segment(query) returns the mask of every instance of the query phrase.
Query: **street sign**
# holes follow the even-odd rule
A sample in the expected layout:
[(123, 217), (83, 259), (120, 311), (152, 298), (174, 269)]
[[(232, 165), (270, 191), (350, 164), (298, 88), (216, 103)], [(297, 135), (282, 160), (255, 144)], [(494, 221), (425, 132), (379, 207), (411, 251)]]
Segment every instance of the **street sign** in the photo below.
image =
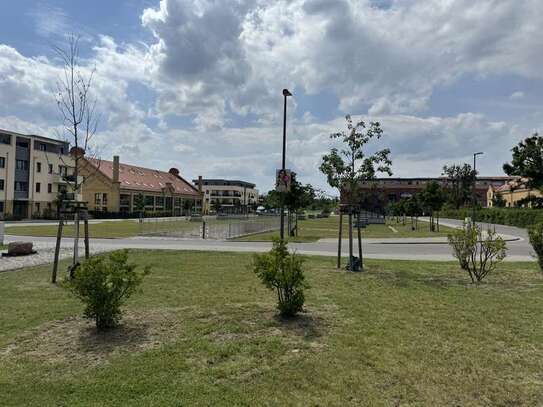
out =
[(276, 191), (279, 192), (289, 192), (290, 190), (292, 179), (292, 174), (291, 170), (287, 169), (280, 169), (276, 170)]

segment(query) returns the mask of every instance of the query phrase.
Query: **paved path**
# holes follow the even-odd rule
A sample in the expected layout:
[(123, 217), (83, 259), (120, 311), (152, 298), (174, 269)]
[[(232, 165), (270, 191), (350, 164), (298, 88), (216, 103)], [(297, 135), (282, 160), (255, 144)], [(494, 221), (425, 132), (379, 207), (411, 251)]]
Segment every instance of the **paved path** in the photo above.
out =
[[(240, 242), (212, 240), (147, 237), (136, 237), (117, 239), (91, 239), (91, 248), (93, 252), (100, 252), (125, 248), (142, 249), (188, 250), (209, 251), (260, 252), (269, 250), (272, 244), (268, 242)], [(415, 260), (448, 261), (454, 260), (450, 248), (443, 238), (408, 238), (404, 239), (395, 238), (391, 239), (363, 239), (363, 254), (365, 258), (380, 259)], [(20, 237), (6, 235), (5, 242), (21, 240), (34, 242), (39, 254), (18, 259), (8, 258), (0, 258), (0, 271), (32, 265), (48, 263), (52, 261), (55, 237)], [(526, 230), (509, 226), (493, 225), (498, 233), (518, 240), (506, 242), (509, 247), (507, 261), (534, 261)], [(337, 256), (337, 242), (333, 240), (323, 240), (315, 243), (290, 243), (290, 248), (302, 254), (328, 256)], [(73, 246), (73, 239), (66, 237), (63, 241), (62, 257), (69, 257)], [(462, 226), (462, 221), (450, 220), (442, 220), (441, 225), (456, 227)], [(344, 239), (342, 255), (348, 256), (348, 244)]]

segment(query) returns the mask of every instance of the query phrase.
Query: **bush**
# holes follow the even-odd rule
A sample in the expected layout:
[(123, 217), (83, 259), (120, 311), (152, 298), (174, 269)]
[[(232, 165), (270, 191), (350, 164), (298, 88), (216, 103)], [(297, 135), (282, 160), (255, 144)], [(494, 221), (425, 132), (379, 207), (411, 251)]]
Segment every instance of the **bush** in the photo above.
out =
[(291, 317), (302, 311), (305, 299), (304, 290), (309, 287), (305, 282), (303, 267), (303, 259), (295, 253), (290, 254), (285, 241), (278, 239), (274, 239), (272, 250), (268, 253), (255, 255), (252, 266), (255, 273), (261, 280), (266, 287), (277, 292), (278, 299), (278, 303), (277, 307), (281, 315), (285, 317)]
[(473, 283), (482, 281), (486, 275), (495, 269), (496, 265), (506, 257), (506, 246), (505, 242), (496, 232), (489, 229), (486, 232), (486, 236), (484, 236), (480, 228), (472, 225), (466, 225), (461, 229), (456, 231), (448, 235), (449, 244), (453, 247), (453, 255), (458, 259), (461, 268), (468, 273)]
[[(543, 209), (525, 208), (483, 208), (476, 211), (476, 221), (514, 226), (524, 228), (543, 221)], [(441, 212), (441, 218), (465, 219), (467, 217), (472, 217), (472, 210), (468, 208), (464, 208), (460, 209), (446, 209)]]
[(532, 246), (537, 256), (540, 269), (543, 271), (543, 223), (539, 223), (529, 228), (529, 239)]
[(116, 326), (122, 317), (121, 307), (128, 298), (137, 291), (143, 279), (150, 271), (149, 267), (144, 268), (143, 272), (136, 272), (137, 265), (128, 263), (128, 251), (124, 250), (112, 253), (107, 256), (97, 256), (84, 261), (75, 271), (74, 278), (66, 281), (65, 286), (85, 304), (84, 317), (94, 319), (98, 330), (104, 330)]

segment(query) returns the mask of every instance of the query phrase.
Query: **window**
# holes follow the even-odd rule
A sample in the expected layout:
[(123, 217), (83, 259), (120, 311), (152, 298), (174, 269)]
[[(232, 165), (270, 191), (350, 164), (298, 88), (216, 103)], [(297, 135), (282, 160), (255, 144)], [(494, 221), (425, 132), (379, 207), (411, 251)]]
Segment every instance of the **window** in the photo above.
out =
[(37, 182), (36, 185), (36, 193), (40, 193), (41, 191), (41, 183)]
[(154, 206), (154, 197), (152, 196), (145, 196), (145, 206)]
[(0, 168), (5, 168), (5, 157), (0, 157)]
[(46, 144), (44, 143), (39, 143), (38, 146), (38, 150), (41, 151), (46, 151)]
[(156, 206), (159, 207), (163, 207), (164, 205), (164, 197), (156, 197)]
[(22, 182), (16, 181), (14, 187), (15, 191), (22, 192), (28, 191), (28, 185), (26, 182)]
[(24, 160), (16, 160), (16, 168), (17, 170), (21, 170), (28, 171), (28, 161)]
[(3, 133), (0, 133), (0, 143), (4, 144), (11, 145), (11, 135)]
[(103, 193), (102, 196), (102, 203), (103, 205), (107, 205), (107, 193)]
[(35, 206), (35, 212), (39, 214), (40, 212), (40, 203), (36, 203)]
[(37, 164), (37, 172), (40, 173), (41, 173), (41, 162), (39, 162), (35, 163)]
[(60, 147), (60, 154), (64, 155), (65, 153), (64, 147)]
[(52, 193), (52, 184), (49, 183), (48, 186), (48, 193)]
[(0, 202), (0, 212), (3, 213), (4, 211), (4, 202)]
[(48, 173), (51, 174), (53, 173), (53, 164), (49, 164), (48, 167)]
[(0, 190), (3, 191), (4, 189), (4, 180), (2, 179), (0, 179)]
[(101, 193), (95, 193), (95, 205), (101, 205)]

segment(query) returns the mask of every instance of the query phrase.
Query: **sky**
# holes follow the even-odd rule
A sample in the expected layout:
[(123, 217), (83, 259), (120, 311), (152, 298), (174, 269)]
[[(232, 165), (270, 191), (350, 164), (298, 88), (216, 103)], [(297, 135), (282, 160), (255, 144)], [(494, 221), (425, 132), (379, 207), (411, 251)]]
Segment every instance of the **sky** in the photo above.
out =
[(262, 192), (272, 188), (275, 171), (281, 164), (283, 105), (282, 88), (287, 88), (294, 94), (287, 102), (287, 166), (297, 173), (299, 180), (331, 192), (318, 168), (322, 157), (333, 145), (328, 135), (345, 129), (345, 115), (350, 114), (357, 120), (379, 121), (384, 131), (382, 139), (368, 144), (368, 152), (390, 147), (394, 177), (439, 176), (444, 164), (471, 162), (473, 152), (484, 151), (477, 164), (481, 175), (503, 175), (502, 164), (510, 159), (512, 146), (543, 127), (543, 72), (543, 2), (539, 0), (177, 0), (21, 0), (0, 2), (0, 128), (56, 138), (64, 137), (54, 91), (63, 69), (54, 47), (65, 48), (69, 34), (79, 34), (82, 74), (95, 70), (92, 92), (100, 119), (93, 147), (104, 160), (120, 154), (121, 162), (165, 170), (176, 166), (185, 178), (230, 178), (254, 182)]

